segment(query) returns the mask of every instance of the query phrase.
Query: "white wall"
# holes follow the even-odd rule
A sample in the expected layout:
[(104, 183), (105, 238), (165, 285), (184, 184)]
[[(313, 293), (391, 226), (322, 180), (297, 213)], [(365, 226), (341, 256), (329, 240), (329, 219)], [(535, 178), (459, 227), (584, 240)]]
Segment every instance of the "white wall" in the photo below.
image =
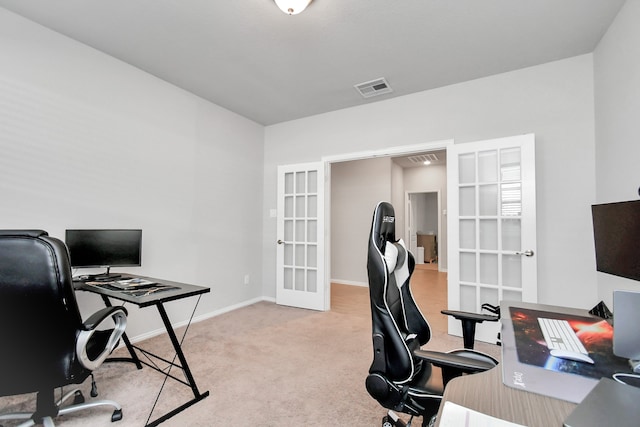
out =
[[(143, 228), (143, 266), (129, 271), (211, 287), (211, 293), (203, 297), (196, 315), (206, 315), (222, 308), (257, 298), (262, 295), (260, 250), (263, 164), (263, 127), (132, 67), (0, 8), (0, 228), (41, 228), (62, 239), (66, 228)], [(132, 338), (162, 327), (155, 310), (131, 310), (128, 332)], [(168, 304), (169, 316), (176, 322), (187, 320), (196, 299)], [(97, 295), (79, 294), (79, 302), (85, 314), (102, 305)], [(244, 274), (250, 274), (251, 285), (243, 285)]]
[[(640, 117), (640, 25), (640, 0), (628, 0), (623, 7), (594, 52), (595, 107), (596, 141), (596, 188), (597, 202), (602, 203), (637, 199), (640, 185), (640, 141), (638, 129), (638, 121)], [(617, 289), (627, 289), (640, 290), (640, 282), (629, 280), (598, 272), (598, 296), (612, 309), (612, 290)]]
[(416, 219), (416, 231), (420, 234), (425, 234), (438, 235), (438, 216), (437, 193), (430, 192), (428, 193), (420, 193), (416, 194), (417, 210), (419, 214)]
[[(336, 155), (451, 139), (458, 143), (535, 132), (538, 188), (538, 255), (539, 302), (591, 308), (597, 301), (596, 279), (594, 268), (589, 206), (594, 199), (595, 179), (593, 174), (595, 161), (592, 55), (588, 54), (560, 61), (441, 88), (364, 105), (267, 127), (265, 131), (265, 160), (263, 220), (264, 230), (264, 295), (275, 296), (275, 249), (276, 233), (275, 220), (270, 218), (267, 211), (276, 207), (276, 165), (320, 160), (324, 156)], [(352, 254), (354, 262), (365, 257), (366, 248), (363, 244), (360, 255)]]
[(367, 284), (366, 259), (366, 253), (360, 257), (357, 249), (367, 246), (372, 216), (374, 208), (379, 201), (389, 201), (391, 197), (391, 176), (392, 162), (390, 158), (380, 158), (368, 160), (358, 160), (331, 164), (331, 278), (333, 282), (341, 283), (363, 285)]
[[(391, 163), (391, 199), (389, 201), (394, 207), (396, 217), (395, 221), (396, 231), (396, 237), (407, 239), (404, 235), (405, 227), (405, 180), (404, 169), (393, 161)], [(407, 247), (410, 243), (409, 241), (405, 240)]]

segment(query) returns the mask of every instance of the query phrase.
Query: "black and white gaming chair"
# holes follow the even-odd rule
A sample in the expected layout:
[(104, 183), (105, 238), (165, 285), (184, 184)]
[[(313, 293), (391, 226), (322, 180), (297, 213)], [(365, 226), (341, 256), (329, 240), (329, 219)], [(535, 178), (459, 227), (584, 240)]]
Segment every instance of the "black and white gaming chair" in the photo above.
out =
[[(480, 372), (494, 367), (498, 362), (492, 357), (469, 349), (457, 350), (447, 353), (424, 351), (420, 347), (428, 342), (431, 336), (430, 327), (414, 300), (410, 287), (410, 278), (415, 266), (413, 255), (407, 250), (402, 240), (395, 240), (395, 215), (393, 205), (381, 201), (375, 208), (369, 241), (367, 268), (368, 272), (372, 320), (372, 327), (374, 356), (366, 382), (366, 387), (370, 395), (384, 407), (391, 410), (383, 419), (383, 425), (405, 426), (392, 411), (423, 417), (423, 426), (427, 426), (430, 420), (438, 411), (444, 387), (451, 378), (467, 373)], [(436, 384), (431, 380), (432, 366), (439, 366), (442, 370), (443, 384)]]

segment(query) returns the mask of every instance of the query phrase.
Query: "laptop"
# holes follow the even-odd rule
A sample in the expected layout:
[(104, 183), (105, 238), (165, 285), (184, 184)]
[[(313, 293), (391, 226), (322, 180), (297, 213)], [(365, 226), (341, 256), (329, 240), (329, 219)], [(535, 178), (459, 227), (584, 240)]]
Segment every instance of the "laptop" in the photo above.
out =
[(634, 291), (618, 290), (614, 290), (613, 295), (613, 320), (614, 324), (613, 347), (613, 353), (617, 356), (629, 359), (633, 371), (637, 373), (640, 372), (640, 334), (638, 331), (638, 325), (640, 325), (640, 292)]
[(627, 427), (638, 427), (640, 418), (640, 388), (620, 383), (610, 378), (602, 378), (592, 390), (564, 421), (564, 427), (600, 427), (604, 426)]

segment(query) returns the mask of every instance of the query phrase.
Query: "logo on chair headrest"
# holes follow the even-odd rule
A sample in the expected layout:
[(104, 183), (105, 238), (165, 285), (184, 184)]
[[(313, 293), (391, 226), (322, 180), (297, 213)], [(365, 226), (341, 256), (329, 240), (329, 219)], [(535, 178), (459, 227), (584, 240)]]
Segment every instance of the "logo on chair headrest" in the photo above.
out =
[(393, 223), (395, 222), (395, 218), (396, 217), (392, 216), (385, 215), (384, 217), (383, 215), (382, 222), (385, 223)]

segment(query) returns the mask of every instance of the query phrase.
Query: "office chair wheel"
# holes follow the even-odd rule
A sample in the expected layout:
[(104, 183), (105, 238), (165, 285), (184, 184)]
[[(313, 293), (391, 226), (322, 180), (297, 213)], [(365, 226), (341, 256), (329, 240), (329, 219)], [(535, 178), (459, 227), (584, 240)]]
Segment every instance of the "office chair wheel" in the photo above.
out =
[(382, 419), (382, 427), (393, 427), (395, 426), (395, 422), (393, 420), (389, 415), (385, 415)]
[(410, 427), (411, 423), (409, 421), (409, 425), (399, 418), (398, 418), (396, 414), (390, 411), (391, 416), (388, 414), (383, 417), (382, 422), (382, 427)]
[(74, 396), (73, 405), (78, 405), (84, 403), (85, 403), (85, 399), (81, 391), (80, 390), (76, 390), (78, 391), (75, 391)]
[(112, 413), (111, 421), (114, 422), (121, 420), (123, 416), (122, 411), (122, 409), (116, 409), (118, 410), (114, 410), (113, 415)]

